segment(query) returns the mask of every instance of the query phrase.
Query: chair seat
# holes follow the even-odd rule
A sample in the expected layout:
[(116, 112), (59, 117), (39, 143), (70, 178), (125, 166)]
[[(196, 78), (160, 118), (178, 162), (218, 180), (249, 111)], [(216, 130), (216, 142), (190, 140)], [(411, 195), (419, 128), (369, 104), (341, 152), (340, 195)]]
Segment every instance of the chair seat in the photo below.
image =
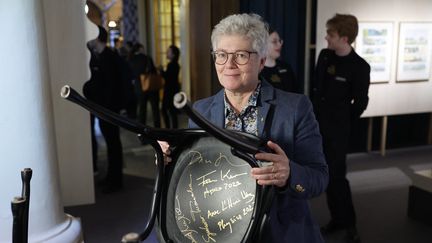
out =
[(256, 216), (256, 198), (260, 193), (260, 187), (250, 175), (251, 166), (248, 162), (232, 154), (231, 147), (212, 137), (204, 136), (193, 141), (190, 145), (184, 146), (178, 154), (174, 153), (173, 160), (177, 161), (172, 171), (166, 196), (165, 209), (162, 202), (161, 210), (165, 211), (166, 222), (161, 224), (166, 226), (166, 237), (174, 242), (231, 242), (235, 243), (246, 242), (252, 235), (253, 229), (257, 227), (253, 220)]

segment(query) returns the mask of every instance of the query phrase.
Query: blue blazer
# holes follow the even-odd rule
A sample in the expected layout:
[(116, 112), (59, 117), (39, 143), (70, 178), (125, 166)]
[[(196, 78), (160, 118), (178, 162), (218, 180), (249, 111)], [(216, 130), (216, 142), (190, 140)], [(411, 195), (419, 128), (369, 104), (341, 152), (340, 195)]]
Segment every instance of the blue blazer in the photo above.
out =
[[(316, 197), (325, 191), (328, 181), (328, 170), (322, 150), (322, 143), (317, 122), (314, 115), (311, 103), (307, 97), (303, 95), (285, 92), (274, 88), (268, 83), (263, 80), (257, 104), (258, 108), (258, 136), (276, 142), (285, 152), (290, 160), (290, 175), (286, 188), (278, 188), (270, 210), (270, 223), (265, 242), (279, 242), (308, 243), (323, 242), (319, 227), (313, 219), (309, 207), (308, 199)], [(199, 113), (219, 127), (224, 127), (224, 90), (220, 90), (216, 95), (195, 102), (194, 107)], [(189, 120), (189, 127), (197, 127), (195, 123)]]

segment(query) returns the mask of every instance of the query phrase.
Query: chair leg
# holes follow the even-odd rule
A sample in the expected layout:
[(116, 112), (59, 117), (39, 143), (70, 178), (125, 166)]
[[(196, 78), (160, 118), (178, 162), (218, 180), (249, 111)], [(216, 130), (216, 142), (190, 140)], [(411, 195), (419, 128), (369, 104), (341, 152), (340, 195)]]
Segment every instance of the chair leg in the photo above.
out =
[(21, 197), (25, 199), (25, 203), (23, 215), (23, 243), (27, 243), (28, 241), (28, 224), (29, 216), (30, 196), (30, 181), (32, 177), (32, 169), (28, 168), (24, 168), (21, 172), (22, 186), (22, 190)]
[(28, 221), (29, 217), (30, 187), (30, 182), (32, 175), (32, 171), (30, 168), (26, 168), (21, 171), (22, 187), (21, 197), (16, 197), (12, 200), (11, 204), (11, 208), (13, 216), (12, 243), (28, 243)]
[(24, 216), (26, 201), (24, 198), (20, 197), (15, 197), (12, 201), (11, 203), (11, 207), (13, 216), (13, 221), (12, 242), (15, 243), (23, 243), (24, 241), (24, 223), (23, 225), (24, 220)]

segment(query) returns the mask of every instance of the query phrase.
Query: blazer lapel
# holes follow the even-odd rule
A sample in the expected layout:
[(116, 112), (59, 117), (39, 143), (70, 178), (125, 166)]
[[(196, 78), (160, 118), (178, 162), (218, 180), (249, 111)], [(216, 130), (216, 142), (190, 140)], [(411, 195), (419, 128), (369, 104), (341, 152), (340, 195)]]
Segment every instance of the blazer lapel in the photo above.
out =
[(224, 101), (224, 93), (223, 88), (222, 90), (218, 92), (213, 100), (212, 105), (211, 103), (212, 108), (210, 109), (211, 113), (210, 115), (210, 119), (212, 123), (219, 127), (224, 128), (225, 124), (224, 125), (225, 120)]
[(265, 124), (269, 111), (271, 107), (274, 103), (274, 89), (268, 82), (264, 81), (262, 81), (261, 91), (260, 98), (260, 104), (258, 107), (258, 122), (257, 120), (258, 135), (259, 137), (263, 137), (264, 133)]

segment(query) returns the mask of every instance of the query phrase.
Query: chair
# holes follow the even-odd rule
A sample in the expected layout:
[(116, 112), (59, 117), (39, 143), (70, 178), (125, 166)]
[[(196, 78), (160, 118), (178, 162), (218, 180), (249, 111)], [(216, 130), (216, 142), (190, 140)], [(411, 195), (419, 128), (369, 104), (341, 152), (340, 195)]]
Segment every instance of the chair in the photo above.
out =
[[(258, 185), (250, 176), (250, 168), (262, 166), (252, 155), (262, 150), (265, 146), (265, 141), (247, 133), (230, 131), (216, 127), (195, 112), (187, 102), (185, 94), (176, 95), (175, 100), (176, 107), (183, 110), (190, 118), (204, 130), (196, 129), (155, 129), (120, 116), (83, 98), (68, 86), (64, 86), (61, 93), (63, 97), (85, 108), (100, 118), (139, 134), (140, 139), (147, 141), (155, 149), (158, 167), (149, 219), (142, 233), (129, 233), (123, 237), (122, 242), (131, 243), (145, 241), (156, 224), (159, 242), (225, 242), (229, 243), (248, 242), (260, 242), (264, 227), (267, 221), (267, 214), (273, 195), (273, 187), (266, 187)], [(163, 154), (157, 140), (168, 141), (173, 149), (171, 154), (173, 162), (164, 167)]]
[(251, 242), (259, 236), (262, 229), (266, 211), (264, 207), (267, 194), (262, 186), (258, 186), (250, 176), (251, 163), (255, 163), (253, 157), (245, 158), (239, 158), (230, 146), (206, 134), (196, 139), (192, 139), (179, 151), (173, 151), (173, 158), (174, 164), (167, 168), (165, 176), (167, 177), (158, 216), (158, 239), (162, 242)]

